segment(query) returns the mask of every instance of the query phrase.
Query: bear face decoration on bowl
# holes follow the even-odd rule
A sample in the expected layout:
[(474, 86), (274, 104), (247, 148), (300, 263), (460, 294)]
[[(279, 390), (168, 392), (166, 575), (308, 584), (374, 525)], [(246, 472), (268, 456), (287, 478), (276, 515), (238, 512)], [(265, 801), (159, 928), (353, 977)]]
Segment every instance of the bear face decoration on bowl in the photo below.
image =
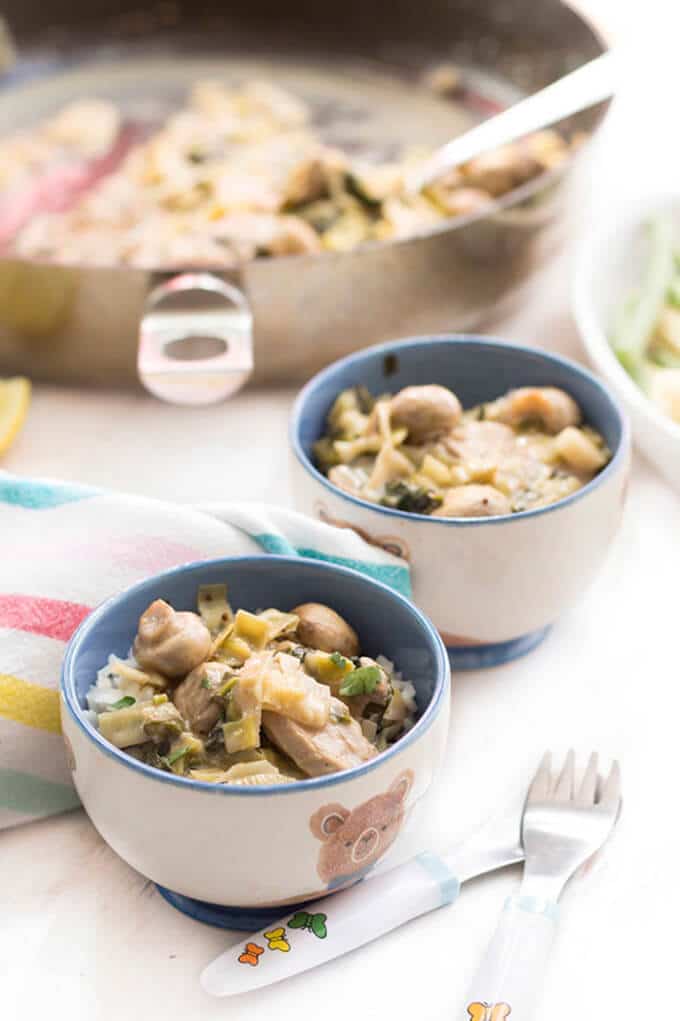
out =
[(340, 804), (335, 803), (324, 806), (314, 813), (310, 821), (311, 832), (322, 842), (316, 870), (329, 892), (343, 887), (364, 877), (376, 862), (382, 857), (395, 841), (403, 824), (406, 800), (414, 782), (413, 770), (406, 770), (399, 774), (385, 793), (376, 795), (351, 811)]

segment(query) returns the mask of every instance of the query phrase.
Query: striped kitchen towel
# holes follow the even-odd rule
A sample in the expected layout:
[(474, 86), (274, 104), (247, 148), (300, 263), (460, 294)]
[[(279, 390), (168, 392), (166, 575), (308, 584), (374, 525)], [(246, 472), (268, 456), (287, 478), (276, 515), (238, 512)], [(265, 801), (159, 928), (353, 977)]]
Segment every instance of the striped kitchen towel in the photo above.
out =
[(352, 531), (337, 529), (288, 510), (256, 504), (218, 504), (192, 508), (48, 480), (27, 479), (0, 472), (0, 829), (76, 807), (79, 801), (71, 783), (60, 734), (58, 687), (62, 656), (71, 634), (95, 605), (144, 577), (185, 562), (214, 557), (265, 552), (314, 558), (354, 567), (409, 595), (409, 570), (402, 561), (366, 543)]

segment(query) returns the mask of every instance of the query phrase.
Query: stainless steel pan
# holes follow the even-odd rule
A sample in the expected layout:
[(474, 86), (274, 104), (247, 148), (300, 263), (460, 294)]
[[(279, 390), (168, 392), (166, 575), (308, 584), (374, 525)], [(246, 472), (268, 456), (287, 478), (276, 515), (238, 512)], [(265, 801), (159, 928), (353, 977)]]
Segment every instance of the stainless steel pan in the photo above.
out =
[[(255, 260), (229, 276), (188, 271), (183, 274), (118, 267), (93, 268), (40, 264), (14, 259), (0, 260), (0, 373), (27, 372), (37, 379), (111, 385), (143, 383), (158, 395), (194, 403), (225, 397), (248, 378), (266, 384), (300, 381), (342, 354), (394, 336), (479, 326), (515, 300), (521, 285), (560, 238), (574, 159), (504, 198), (486, 215), (450, 221), (411, 240), (371, 244), (356, 252)], [(502, 104), (542, 86), (605, 48), (593, 29), (559, 0), (382, 0), (344, 0), (337, 4), (290, 0), (283, 9), (277, 1), (163, 2), (143, 10), (126, 2), (83, 3), (58, 0), (40, 13), (30, 4), (4, 3), (3, 12), (15, 41), (19, 60), (6, 70), (0, 93), (0, 133), (39, 117), (86, 90), (113, 97), (181, 93), (185, 84), (207, 70), (230, 74), (251, 66), (325, 97), (326, 111), (334, 88), (344, 92), (344, 130), (394, 143), (417, 136), (443, 142), (450, 125), (414, 104), (422, 71), (445, 60), (469, 69), (473, 99), (490, 98)], [(593, 133), (606, 109), (606, 104), (572, 118), (569, 129)]]

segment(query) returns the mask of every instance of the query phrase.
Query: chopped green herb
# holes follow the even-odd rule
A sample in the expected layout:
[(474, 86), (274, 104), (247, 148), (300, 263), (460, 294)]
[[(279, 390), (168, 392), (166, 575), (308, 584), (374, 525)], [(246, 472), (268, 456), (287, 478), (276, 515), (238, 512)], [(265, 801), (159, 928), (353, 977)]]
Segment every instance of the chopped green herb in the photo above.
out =
[(169, 766), (171, 766), (186, 754), (189, 749), (186, 745), (182, 747), (174, 750), (164, 757), (163, 761)]
[(201, 682), (201, 688), (208, 690), (210, 690), (210, 684), (209, 680), (207, 676), (204, 676)]
[(385, 487), (385, 494), (379, 503), (385, 506), (409, 512), (427, 514), (442, 504), (442, 497), (421, 487), (403, 480), (394, 480), (387, 483)]
[(381, 672), (379, 668), (375, 666), (360, 667), (347, 674), (339, 690), (340, 695), (347, 697), (359, 695), (371, 694), (376, 688), (381, 678)]
[(345, 668), (348, 663), (347, 659), (338, 652), (336, 651), (329, 656), (331, 661), (336, 667), (341, 668)]
[(136, 700), (133, 696), (124, 696), (112, 705), (112, 709), (116, 710), (126, 708), (131, 706), (135, 704)]

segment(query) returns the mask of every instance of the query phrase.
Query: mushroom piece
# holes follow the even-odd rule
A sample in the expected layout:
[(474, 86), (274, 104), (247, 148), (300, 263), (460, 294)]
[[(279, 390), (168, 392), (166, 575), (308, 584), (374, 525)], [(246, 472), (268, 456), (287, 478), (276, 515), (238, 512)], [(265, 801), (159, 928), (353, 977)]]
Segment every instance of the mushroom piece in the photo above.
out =
[(181, 679), (208, 657), (212, 641), (209, 630), (197, 614), (184, 611), (176, 611), (162, 599), (153, 602), (140, 617), (137, 635), (133, 647), (135, 658), (143, 668), (157, 672), (173, 680)]
[(420, 386), (409, 386), (398, 392), (390, 401), (391, 422), (393, 427), (403, 427), (407, 429), (409, 440), (415, 444), (421, 444), (437, 438), (449, 432), (459, 420), (462, 412), (461, 405), (457, 397), (445, 387), (435, 384)]
[(345, 619), (328, 606), (317, 603), (306, 603), (295, 607), (291, 612), (298, 616), (297, 637), (303, 645), (322, 651), (331, 653), (336, 651), (348, 658), (353, 658), (359, 654), (360, 649), (358, 635)]
[(432, 513), (434, 517), (489, 517), (512, 513), (509, 500), (501, 491), (490, 485), (469, 484), (456, 487), (448, 490), (445, 495), (442, 505)]
[(563, 390), (555, 387), (525, 387), (510, 391), (508, 394), (486, 405), (486, 417), (492, 420), (502, 422), (514, 428), (537, 419), (549, 433), (556, 434), (569, 426), (579, 425), (582, 416), (579, 406), (570, 395)]
[(467, 184), (474, 188), (482, 190), (496, 197), (505, 194), (538, 174), (543, 168), (537, 158), (520, 143), (514, 143), (492, 150), (477, 157), (462, 166), (462, 172)]
[(221, 704), (215, 696), (221, 685), (228, 670), (227, 665), (219, 662), (209, 662), (201, 664), (192, 670), (176, 689), (173, 698), (174, 703), (191, 730), (198, 734), (208, 734), (219, 720), (221, 713)]

